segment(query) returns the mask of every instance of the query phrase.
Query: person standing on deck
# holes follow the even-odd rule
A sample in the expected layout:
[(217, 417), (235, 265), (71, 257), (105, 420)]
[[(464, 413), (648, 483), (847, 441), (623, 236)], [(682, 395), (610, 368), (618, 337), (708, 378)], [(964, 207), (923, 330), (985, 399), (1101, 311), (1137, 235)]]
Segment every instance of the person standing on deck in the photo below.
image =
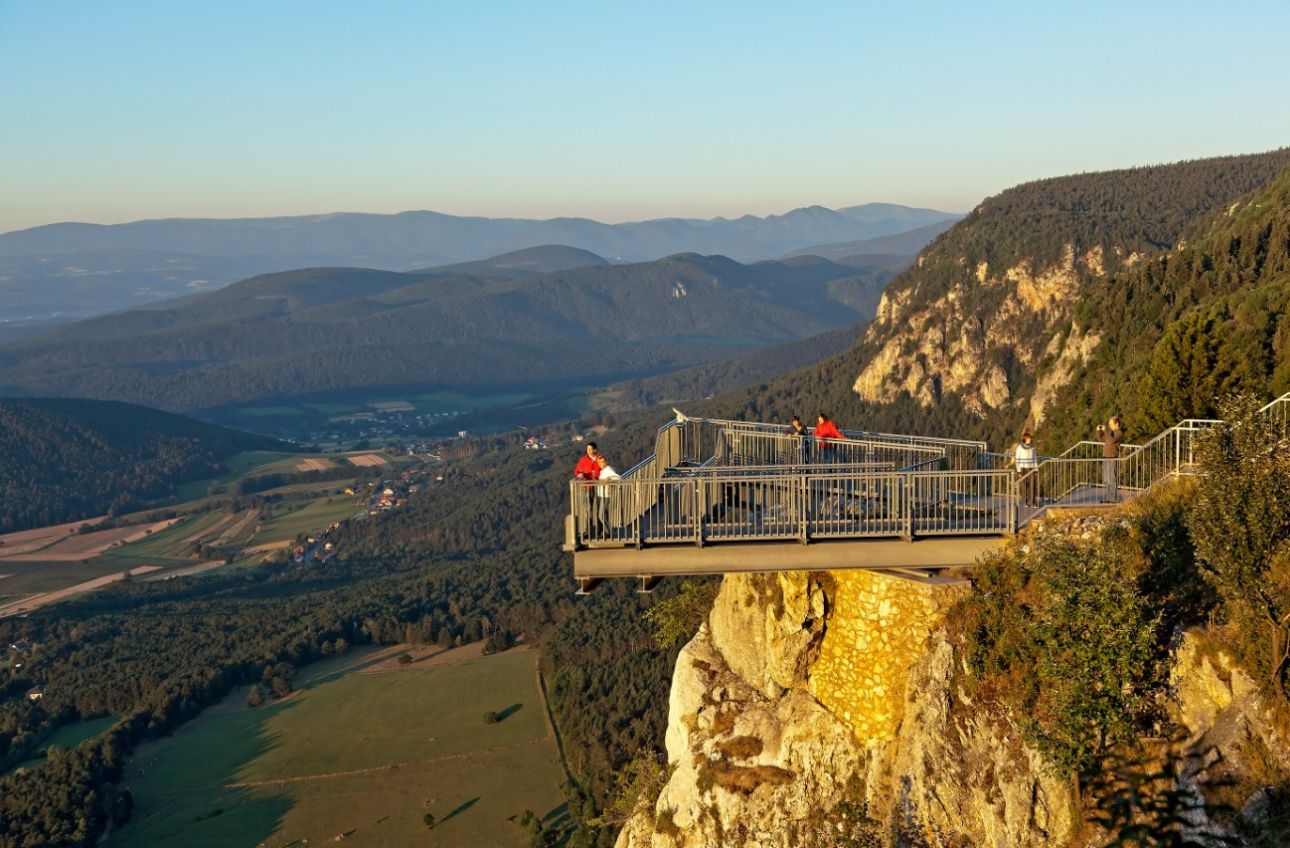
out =
[(814, 429), (814, 438), (820, 447), (821, 457), (825, 462), (836, 461), (836, 453), (832, 445), (832, 440), (842, 440), (844, 436), (833, 421), (825, 413), (820, 412), (817, 417), (817, 423)]
[(806, 464), (808, 460), (810, 444), (810, 433), (799, 416), (794, 415), (791, 419), (787, 436), (788, 441), (787, 460), (790, 465)]
[(1037, 449), (1033, 442), (1033, 437), (1031, 433), (1027, 432), (1022, 435), (1021, 440), (1015, 447), (1013, 453), (1014, 466), (1019, 477), (1020, 483), (1020, 495), (1024, 506), (1034, 506), (1038, 505), (1037, 488), (1038, 481), (1036, 472), (1039, 463)]
[(611, 499), (614, 495), (614, 487), (603, 481), (620, 480), (620, 475), (608, 462), (604, 456), (596, 455), (597, 471), (596, 497), (597, 503), (596, 521), (599, 535), (603, 538), (609, 537), (610, 527), (609, 519)]
[(591, 483), (599, 477), (600, 469), (597, 459), (599, 455), (597, 444), (589, 441), (586, 446), (585, 455), (581, 457), (575, 467), (574, 474), (574, 479), (583, 482), (581, 495), (582, 519), (581, 533), (587, 534), (594, 519), (592, 487)]
[(597, 444), (590, 441), (586, 446), (586, 451), (584, 456), (580, 458), (575, 467), (574, 479), (591, 481), (597, 479), (599, 475), (599, 465), (597, 461), (599, 454)]
[(1098, 425), (1097, 434), (1103, 445), (1103, 473), (1104, 495), (1105, 502), (1110, 503), (1118, 502), (1118, 470), (1119, 448), (1124, 439), (1124, 435), (1120, 418), (1116, 416), (1112, 416), (1106, 425)]

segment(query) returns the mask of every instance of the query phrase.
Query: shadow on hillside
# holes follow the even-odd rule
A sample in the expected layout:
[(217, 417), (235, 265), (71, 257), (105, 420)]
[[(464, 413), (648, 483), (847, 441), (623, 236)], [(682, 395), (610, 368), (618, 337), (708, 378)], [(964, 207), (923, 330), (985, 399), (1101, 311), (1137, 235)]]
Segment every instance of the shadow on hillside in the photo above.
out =
[(444, 816), (440, 823), (444, 823), (465, 812), (471, 808), (481, 800), (478, 795), (455, 808)]
[(542, 823), (545, 828), (563, 828), (571, 823), (567, 801), (552, 809), (542, 816)]
[[(144, 744), (126, 766), (121, 783), (131, 791), (135, 806), (129, 822), (109, 836), (107, 847), (156, 844), (227, 844), (227, 834), (234, 833), (247, 844), (260, 844), (278, 832), (296, 802), (286, 789), (261, 783), (266, 777), (253, 771), (252, 764), (282, 743), (277, 734), (269, 732), (268, 722), (282, 711), (296, 708), (295, 700), (258, 707), (218, 707), (178, 729), (172, 737)], [(241, 686), (232, 697), (244, 701), (247, 689)]]
[(517, 703), (509, 706), (503, 710), (497, 713), (498, 721), (504, 721), (522, 709), (522, 704)]

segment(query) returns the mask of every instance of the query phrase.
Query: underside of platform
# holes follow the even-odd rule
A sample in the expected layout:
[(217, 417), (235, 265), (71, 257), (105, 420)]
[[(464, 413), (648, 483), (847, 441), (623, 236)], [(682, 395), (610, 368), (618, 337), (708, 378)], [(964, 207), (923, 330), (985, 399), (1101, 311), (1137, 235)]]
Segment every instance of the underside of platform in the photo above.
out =
[(880, 570), (940, 570), (972, 565), (980, 555), (1001, 547), (1007, 537), (997, 536), (928, 538), (907, 541), (900, 539), (880, 539), (817, 541), (806, 545), (795, 542), (764, 542), (660, 546), (649, 548), (600, 548), (579, 550), (574, 555), (574, 573), (585, 591), (604, 578), (638, 577), (646, 587), (661, 577), (711, 575), (734, 573), (863, 569)]

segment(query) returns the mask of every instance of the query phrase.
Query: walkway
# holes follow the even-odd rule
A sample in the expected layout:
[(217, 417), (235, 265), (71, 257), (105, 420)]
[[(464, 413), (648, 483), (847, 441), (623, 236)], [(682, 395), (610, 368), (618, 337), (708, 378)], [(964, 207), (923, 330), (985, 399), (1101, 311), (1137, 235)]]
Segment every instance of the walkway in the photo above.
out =
[[(844, 439), (818, 443), (793, 437), (783, 425), (679, 417), (659, 428), (655, 453), (616, 480), (593, 484), (571, 481), (565, 549), (573, 552), (575, 573), (585, 592), (603, 577), (638, 576), (647, 590), (659, 576), (738, 572), (863, 568), (940, 569), (973, 563), (979, 555), (1052, 508), (1100, 506), (1134, 497), (1166, 480), (1194, 473), (1196, 436), (1217, 421), (1186, 419), (1142, 445), (1124, 445), (1114, 464), (1118, 490), (1107, 489), (1101, 442), (1080, 442), (1057, 457), (1044, 457), (1037, 469), (1019, 476), (1007, 454), (988, 451), (985, 442), (846, 430)], [(1290, 392), (1262, 409), (1284, 424), (1290, 416)]]

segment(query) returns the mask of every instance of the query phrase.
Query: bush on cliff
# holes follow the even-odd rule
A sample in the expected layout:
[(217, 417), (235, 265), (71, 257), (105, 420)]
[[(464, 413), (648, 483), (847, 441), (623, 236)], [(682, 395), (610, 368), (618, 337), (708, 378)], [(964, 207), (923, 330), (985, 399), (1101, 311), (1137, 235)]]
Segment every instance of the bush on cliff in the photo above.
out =
[(984, 560), (972, 577), (975, 590), (950, 613), (950, 630), (962, 647), (970, 674), (966, 685), (973, 695), (996, 701), (1019, 718), (1025, 734), (1052, 764), (1076, 774), (1084, 771), (1113, 746), (1133, 739), (1159, 721), (1158, 697), (1167, 681), (1168, 639), (1176, 626), (1198, 620), (1209, 604), (1198, 577), (1184, 525), (1184, 498), (1179, 492), (1147, 498), (1112, 523), (1104, 525), (1096, 519), (1074, 519), (1033, 530), (1024, 541)]
[(1228, 400), (1223, 409), (1225, 423), (1203, 436), (1198, 451), (1202, 474), (1188, 524), (1205, 577), (1221, 597), (1219, 615), (1210, 635), (1266, 686), (1266, 692), (1284, 705), (1290, 705), (1290, 436), (1274, 417), (1258, 413), (1258, 401), (1248, 396)]

